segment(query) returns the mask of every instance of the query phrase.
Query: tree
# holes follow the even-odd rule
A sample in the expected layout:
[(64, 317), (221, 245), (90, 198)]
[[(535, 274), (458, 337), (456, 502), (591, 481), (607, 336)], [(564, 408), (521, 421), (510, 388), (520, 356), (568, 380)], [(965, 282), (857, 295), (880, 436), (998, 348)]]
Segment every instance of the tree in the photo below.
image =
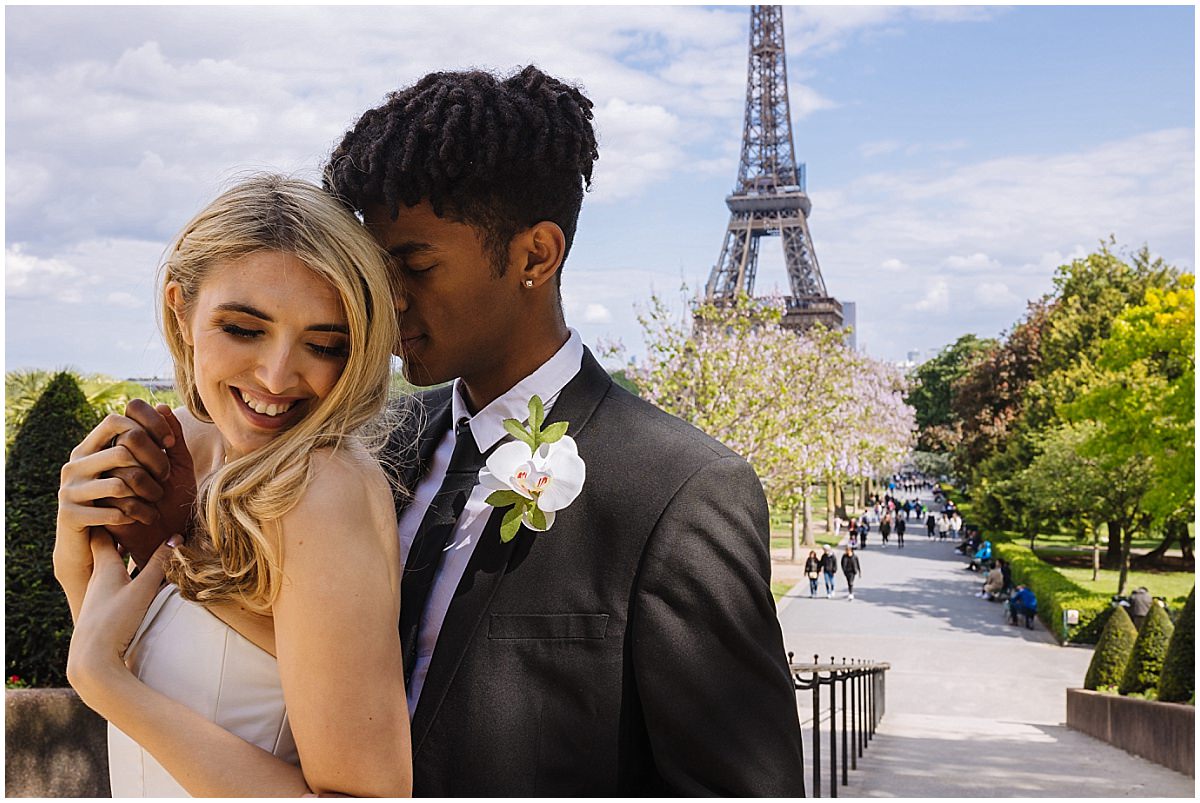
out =
[(1164, 608), (1156, 604), (1151, 608), (1140, 630), (1119, 688), (1120, 694), (1141, 693), (1156, 688), (1162, 669), (1164, 660), (1174, 628)]
[(1117, 607), (1110, 615), (1098, 641), (1085, 677), (1084, 689), (1097, 690), (1103, 687), (1114, 687), (1120, 684), (1129, 661), (1138, 633), (1130, 617), (1123, 607)]
[(6, 537), (5, 594), (6, 667), (8, 675), (17, 675), (35, 686), (62, 685), (65, 681), (66, 656), (72, 628), (69, 607), (53, 575), (52, 557), (57, 513), (57, 496), (61, 466), (68, 460), (72, 449), (100, 421), (74, 378), (64, 371), (52, 377), (37, 401), (33, 404), (9, 452), (6, 468)]
[[(137, 383), (120, 380), (99, 374), (83, 375), (73, 371), (67, 371), (79, 385), (89, 405), (98, 412), (101, 417), (110, 413), (123, 413), (126, 405), (131, 399), (140, 398), (153, 404), (164, 403), (176, 408), (181, 402), (173, 391), (153, 391)], [(37, 369), (6, 372), (6, 450), (11, 447), (13, 438), (34, 404), (56, 374)]]
[(1170, 641), (1164, 661), (1159, 683), (1159, 700), (1169, 702), (1187, 702), (1193, 698), (1195, 691), (1195, 664), (1194, 641), (1195, 617), (1195, 587), (1193, 587)]
[(952, 389), (954, 382), (967, 373), (976, 361), (997, 345), (994, 339), (981, 339), (973, 334), (966, 334), (942, 350), (938, 355), (919, 366), (913, 374), (914, 383), (905, 401), (915, 410), (916, 422), (922, 434), (921, 448), (930, 451), (950, 451), (955, 440), (956, 425), (960, 422), (952, 410)]
[(811, 524), (811, 500), (816, 484), (872, 475), (899, 463), (912, 442), (913, 414), (903, 401), (904, 384), (896, 370), (847, 349), (843, 332), (816, 327), (799, 334), (779, 328), (783, 308), (779, 300), (755, 300), (743, 295), (729, 304), (695, 303), (690, 320), (674, 316), (659, 299), (653, 297), (648, 312), (640, 316), (649, 353), (633, 377), (648, 400), (700, 428), (743, 456), (756, 469), (772, 508), (791, 512), (794, 557), (801, 543), (815, 545)]
[(1004, 336), (1001, 343), (981, 354), (965, 373), (952, 383), (951, 416), (961, 423), (961, 436), (954, 451), (954, 461), (962, 476), (971, 477), (975, 468), (992, 453), (1004, 448), (1024, 410), (1024, 398), (1026, 389), (1036, 376), (1041, 363), (1040, 347), (1042, 329), (1046, 326), (1049, 310), (1047, 299), (1040, 299), (1029, 304), (1025, 318)]

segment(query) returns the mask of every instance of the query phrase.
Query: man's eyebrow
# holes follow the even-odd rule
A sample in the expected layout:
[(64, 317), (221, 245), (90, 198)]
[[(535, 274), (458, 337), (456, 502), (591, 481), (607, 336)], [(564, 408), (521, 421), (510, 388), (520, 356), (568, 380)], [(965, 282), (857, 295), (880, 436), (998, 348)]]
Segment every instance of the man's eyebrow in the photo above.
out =
[[(237, 312), (252, 316), (268, 322), (274, 322), (274, 318), (265, 312), (249, 304), (238, 302), (226, 302), (217, 305), (215, 309), (219, 311)], [(349, 335), (348, 326), (334, 323), (323, 323), (306, 327), (305, 331), (326, 332)]]
[(391, 246), (387, 249), (387, 253), (393, 257), (402, 258), (406, 256), (419, 253), (423, 253), (435, 250), (434, 246), (428, 243), (415, 241), (408, 241)]

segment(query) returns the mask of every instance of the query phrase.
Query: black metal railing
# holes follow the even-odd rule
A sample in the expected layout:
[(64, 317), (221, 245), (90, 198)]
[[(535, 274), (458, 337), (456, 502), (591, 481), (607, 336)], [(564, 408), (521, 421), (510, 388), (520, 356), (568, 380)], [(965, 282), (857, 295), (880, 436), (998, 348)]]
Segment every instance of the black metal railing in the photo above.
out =
[[(814, 655), (812, 663), (797, 663), (789, 651), (788, 656), (795, 687), (799, 691), (812, 691), (812, 730), (811, 749), (812, 781), (811, 797), (821, 797), (823, 756), (828, 756), (830, 797), (838, 797), (838, 783), (845, 787), (849, 781), (849, 770), (857, 768), (858, 760), (868, 746), (885, 711), (885, 673), (891, 666), (886, 663), (842, 658), (840, 664), (831, 657), (828, 663), (822, 663), (818, 655)], [(829, 687), (827, 744), (821, 733), (822, 717), (822, 686)], [(839, 750), (838, 729), (839, 715), (841, 720), (841, 737)]]

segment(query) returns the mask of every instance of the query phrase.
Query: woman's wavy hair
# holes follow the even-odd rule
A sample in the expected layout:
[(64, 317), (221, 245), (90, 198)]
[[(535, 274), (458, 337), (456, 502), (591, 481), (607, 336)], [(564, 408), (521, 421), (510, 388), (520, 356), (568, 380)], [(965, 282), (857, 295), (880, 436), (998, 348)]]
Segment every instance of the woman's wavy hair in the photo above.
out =
[(296, 505), (311, 479), (313, 450), (339, 449), (355, 439), (377, 452), (389, 428), (384, 415), (390, 381), (390, 353), (398, 337), (393, 287), (383, 252), (357, 221), (340, 203), (314, 184), (277, 175), (258, 175), (238, 183), (197, 214), (174, 240), (160, 269), (161, 323), (175, 366), (176, 386), (189, 410), (200, 420), (211, 421), (195, 382), (193, 347), (187, 344), (166, 290), (169, 283), (178, 282), (185, 321), (205, 280), (224, 264), (264, 251), (293, 255), (334, 288), (345, 311), (350, 334), (346, 365), (332, 389), (305, 417), (261, 448), (227, 462), (201, 483), (195, 509), (196, 531), (188, 535), (168, 566), (168, 576), (185, 598), (201, 603), (236, 601), (259, 613), (268, 613), (280, 588), (281, 546), (264, 531), (264, 522), (278, 520)]

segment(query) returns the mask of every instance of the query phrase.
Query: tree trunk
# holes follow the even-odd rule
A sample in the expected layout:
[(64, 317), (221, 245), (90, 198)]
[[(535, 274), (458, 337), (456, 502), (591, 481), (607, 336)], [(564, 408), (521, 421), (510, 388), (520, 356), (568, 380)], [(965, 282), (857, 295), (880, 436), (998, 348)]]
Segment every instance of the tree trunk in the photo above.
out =
[(1092, 550), (1092, 581), (1097, 582), (1100, 568), (1100, 554), (1098, 528), (1089, 523), (1086, 526), (1091, 534)]
[(861, 485), (862, 502), (861, 506), (865, 509), (869, 507), (870, 501), (870, 488), (869, 479), (863, 478)]
[(802, 519), (803, 545), (806, 547), (816, 547), (816, 542), (812, 531), (810, 490), (807, 486), (803, 489), (802, 498)]
[(832, 535), (835, 531), (834, 523), (836, 502), (833, 482), (829, 479), (826, 483), (826, 528), (828, 533)]
[(795, 506), (792, 508), (791, 527), (791, 560), (794, 564), (799, 562), (800, 546), (800, 518), (801, 512), (799, 507)]
[(1177, 538), (1177, 530), (1168, 523), (1164, 527), (1163, 537), (1159, 544), (1152, 550), (1144, 555), (1134, 556), (1130, 559), (1131, 566), (1135, 568), (1157, 567), (1169, 548)]
[(1122, 530), (1120, 522), (1111, 520), (1106, 523), (1107, 533), (1107, 544), (1105, 556), (1103, 564), (1105, 569), (1119, 569), (1121, 566), (1121, 540)]
[(1133, 532), (1133, 527), (1131, 522), (1125, 522), (1123, 529), (1123, 537), (1121, 540), (1121, 552), (1120, 571), (1118, 585), (1117, 596), (1123, 596), (1129, 568), (1129, 561)]
[(847, 508), (843, 483), (839, 481), (834, 485), (836, 502), (835, 509), (836, 515), (843, 519), (848, 521), (850, 517)]

